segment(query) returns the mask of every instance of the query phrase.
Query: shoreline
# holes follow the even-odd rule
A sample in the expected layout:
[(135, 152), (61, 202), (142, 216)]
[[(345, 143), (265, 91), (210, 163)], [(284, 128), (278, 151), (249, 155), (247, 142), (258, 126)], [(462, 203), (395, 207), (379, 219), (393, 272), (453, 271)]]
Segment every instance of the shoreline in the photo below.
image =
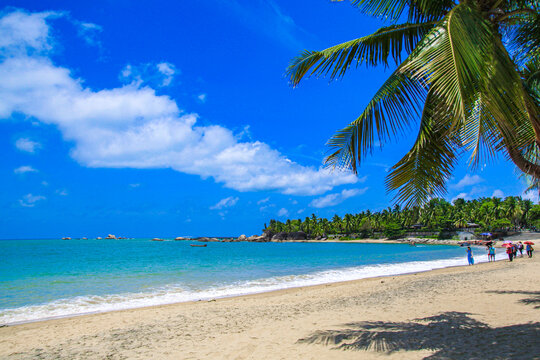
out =
[[(56, 359), (132, 358), (189, 359), (278, 359), (282, 358), (377, 359), (384, 357), (399, 359), (418, 359), (433, 355), (445, 358), (524, 358), (538, 352), (540, 345), (535, 337), (540, 328), (537, 305), (540, 301), (540, 260), (523, 257), (511, 263), (504, 261), (446, 268), (411, 274), (371, 278), (304, 287), (205, 301), (170, 304), (35, 322), (0, 328), (0, 358), (29, 359), (33, 358)], [(467, 357), (462, 353), (463, 347), (477, 352)], [(495, 338), (499, 345), (493, 346), (486, 338)], [(513, 338), (520, 338), (520, 347), (514, 346)], [(376, 330), (391, 327), (392, 331)], [(522, 281), (507, 281), (518, 278)]]
[[(37, 319), (18, 321), (10, 323), (0, 324), (0, 328), (5, 327), (12, 327), (21, 325), (45, 322), (66, 319), (84, 317), (117, 312), (134, 311), (141, 309), (157, 308), (164, 306), (172, 306), (186, 304), (194, 304), (202, 302), (212, 302), (225, 299), (232, 299), (253, 296), (262, 296), (266, 294), (277, 293), (290, 290), (323, 287), (336, 284), (343, 284), (359, 282), (374, 279), (378, 279), (392, 277), (399, 277), (414, 274), (419, 274), (454, 268), (469, 267), (466, 263), (465, 256), (463, 256), (463, 265), (450, 265), (441, 267), (422, 270), (414, 270), (407, 272), (369, 276), (350, 280), (334, 281), (316, 284), (301, 285), (268, 290), (264, 290), (246, 293), (218, 296), (210, 298), (204, 298), (196, 300), (180, 301), (176, 301), (168, 303), (140, 306), (129, 307), (121, 309), (106, 310), (100, 311), (99, 310), (73, 314), (61, 315), (53, 316)], [(476, 262), (474, 266), (480, 266), (491, 263), (487, 261)], [(418, 261), (399, 263), (394, 265), (402, 265), (420, 262)], [(494, 262), (500, 262), (507, 261), (507, 259), (502, 257)], [(293, 240), (289, 242), (305, 242)], [(313, 241), (316, 242), (329, 242), (327, 241)], [(396, 242), (394, 243), (401, 244), (401, 242)], [(424, 245), (433, 245), (431, 244), (421, 244)], [(451, 260), (456, 258), (444, 259)], [(432, 261), (425, 261), (428, 263)]]

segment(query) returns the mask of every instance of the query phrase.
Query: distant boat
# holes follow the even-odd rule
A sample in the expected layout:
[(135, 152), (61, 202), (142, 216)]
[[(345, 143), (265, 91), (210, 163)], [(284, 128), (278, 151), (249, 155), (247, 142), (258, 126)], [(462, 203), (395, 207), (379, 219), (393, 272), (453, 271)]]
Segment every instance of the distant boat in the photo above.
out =
[(71, 237), (63, 237), (62, 240), (71, 240)]
[(207, 244), (190, 244), (191, 247), (207, 247)]
[(165, 241), (162, 239), (158, 238), (155, 238), (151, 239), (151, 241)]

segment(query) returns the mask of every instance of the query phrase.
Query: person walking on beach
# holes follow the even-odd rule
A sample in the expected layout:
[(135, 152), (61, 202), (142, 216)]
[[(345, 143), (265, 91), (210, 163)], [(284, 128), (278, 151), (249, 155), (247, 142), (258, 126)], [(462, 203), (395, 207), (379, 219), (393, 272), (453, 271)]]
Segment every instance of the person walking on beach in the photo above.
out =
[(488, 247), (488, 262), (495, 261), (495, 249), (492, 245)]
[(517, 247), (520, 253), (520, 257), (523, 257), (523, 251), (524, 247), (521, 241), (519, 241), (518, 246), (519, 247)]
[(474, 260), (472, 250), (470, 246), (468, 247), (467, 248), (467, 254), (468, 264), (470, 265), (474, 265)]
[(532, 254), (534, 250), (531, 244), (527, 244), (526, 248), (526, 252), (529, 258), (532, 258)]
[(508, 255), (510, 263), (513, 259), (513, 246), (507, 246), (506, 252)]

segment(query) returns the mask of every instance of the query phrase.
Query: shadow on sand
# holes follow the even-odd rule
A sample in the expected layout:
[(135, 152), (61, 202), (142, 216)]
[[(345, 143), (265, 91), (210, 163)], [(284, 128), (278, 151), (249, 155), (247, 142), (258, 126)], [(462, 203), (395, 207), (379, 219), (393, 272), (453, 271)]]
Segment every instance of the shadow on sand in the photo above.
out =
[(410, 322), (357, 322), (344, 324), (345, 329), (318, 331), (305, 338), (298, 340), (299, 343), (328, 345), (340, 350), (369, 350), (378, 352), (391, 353), (397, 351), (406, 351), (429, 350), (435, 352), (425, 359), (538, 359), (540, 352), (540, 342), (538, 338), (540, 331), (540, 322), (495, 328), (471, 318), (469, 313), (455, 312), (447, 312), (435, 316), (414, 320)]
[(540, 292), (538, 291), (487, 291), (487, 293), (504, 294), (514, 294), (529, 295), (530, 297), (519, 300), (519, 302), (520, 302), (527, 305), (535, 305), (535, 309), (540, 309)]

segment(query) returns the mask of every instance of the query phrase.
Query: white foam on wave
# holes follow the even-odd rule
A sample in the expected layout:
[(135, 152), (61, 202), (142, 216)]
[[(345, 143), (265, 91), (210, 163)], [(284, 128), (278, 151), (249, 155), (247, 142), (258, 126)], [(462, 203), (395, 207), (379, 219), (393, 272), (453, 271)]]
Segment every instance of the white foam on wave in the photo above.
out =
[[(362, 279), (375, 277), (397, 275), (416, 272), (420, 272), (466, 264), (466, 258), (462, 257), (449, 259), (373, 265), (368, 265), (324, 271), (303, 275), (293, 275), (260, 279), (240, 282), (206, 289), (194, 290), (182, 285), (171, 285), (146, 292), (129, 293), (99, 296), (82, 296), (56, 300), (48, 303), (0, 310), (0, 324), (14, 324), (60, 317), (67, 317), (79, 315), (175, 303), (219, 298), (252, 294), (284, 289)], [(475, 262), (488, 262), (487, 255), (475, 256)], [(504, 253), (496, 254), (496, 259), (501, 260), (506, 258)]]

